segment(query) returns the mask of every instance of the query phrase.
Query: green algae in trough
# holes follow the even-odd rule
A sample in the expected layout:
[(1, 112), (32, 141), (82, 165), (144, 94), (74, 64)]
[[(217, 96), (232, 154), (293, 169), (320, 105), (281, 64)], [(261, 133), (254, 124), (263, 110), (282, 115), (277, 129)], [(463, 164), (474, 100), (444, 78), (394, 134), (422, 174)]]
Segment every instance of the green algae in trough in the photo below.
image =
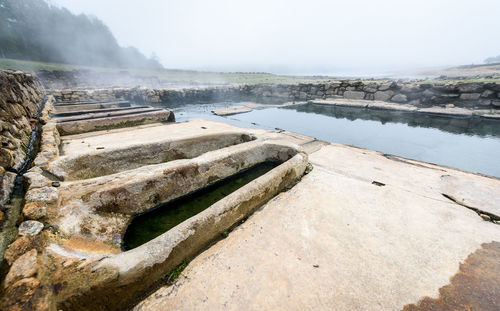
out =
[(135, 217), (127, 229), (124, 237), (123, 250), (129, 250), (139, 246), (153, 239), (181, 223), (185, 220), (201, 212), (223, 198), (276, 167), (281, 163), (278, 162), (265, 162), (256, 165), (248, 169), (180, 198), (166, 203), (153, 210)]

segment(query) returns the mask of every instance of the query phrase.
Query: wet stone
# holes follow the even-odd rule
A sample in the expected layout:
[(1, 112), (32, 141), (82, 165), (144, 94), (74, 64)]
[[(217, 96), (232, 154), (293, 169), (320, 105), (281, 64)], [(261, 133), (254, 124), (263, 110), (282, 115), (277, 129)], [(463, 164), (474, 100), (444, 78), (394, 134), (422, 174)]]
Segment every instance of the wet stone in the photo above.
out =
[(480, 214), (480, 216), (483, 220), (488, 221), (492, 220), (491, 219), (491, 217), (485, 214)]
[(9, 287), (17, 281), (22, 279), (31, 277), (35, 275), (37, 271), (37, 256), (38, 254), (36, 249), (32, 249), (32, 250), (21, 256), (13, 263), (11, 268), (5, 279), (5, 283), (4, 284), (5, 288)]
[(23, 214), (27, 219), (36, 220), (40, 219), (46, 216), (46, 204), (43, 202), (29, 202), (24, 206), (23, 210)]
[(19, 227), (19, 235), (24, 236), (33, 236), (39, 234), (42, 230), (44, 226), (41, 222), (36, 221), (32, 220), (28, 220), (21, 223)]
[(37, 243), (38, 238), (30, 236), (22, 236), (14, 241), (8, 248), (5, 252), (5, 258), (8, 264), (11, 265), (18, 258), (29, 250), (34, 248)]

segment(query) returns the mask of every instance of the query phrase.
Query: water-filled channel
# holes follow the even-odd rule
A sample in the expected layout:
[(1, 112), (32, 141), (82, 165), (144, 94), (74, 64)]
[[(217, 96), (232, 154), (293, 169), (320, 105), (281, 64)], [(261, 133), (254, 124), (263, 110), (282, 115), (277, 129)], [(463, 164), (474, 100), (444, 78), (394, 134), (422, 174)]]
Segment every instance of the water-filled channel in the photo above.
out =
[(277, 162), (264, 162), (224, 179), (214, 183), (202, 189), (177, 199), (161, 205), (155, 209), (134, 218), (128, 227), (124, 237), (123, 250), (129, 250), (141, 245), (151, 240), (174, 227), (189, 218), (201, 212), (226, 196), (266, 173), (280, 164)]

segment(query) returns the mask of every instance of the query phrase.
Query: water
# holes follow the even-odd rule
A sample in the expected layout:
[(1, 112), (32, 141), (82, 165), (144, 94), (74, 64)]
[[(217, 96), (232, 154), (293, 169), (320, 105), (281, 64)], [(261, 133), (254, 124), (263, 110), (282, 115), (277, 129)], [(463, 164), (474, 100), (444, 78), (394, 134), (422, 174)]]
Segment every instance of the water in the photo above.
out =
[(240, 172), (232, 176), (217, 182), (207, 187), (172, 201), (166, 203), (151, 211), (135, 217), (128, 227), (124, 237), (123, 246), (124, 250), (129, 250), (139, 246), (151, 240), (174, 227), (189, 218), (201, 212), (213, 204), (255, 179), (263, 175), (278, 165), (280, 163), (272, 162), (265, 162), (248, 169)]
[(311, 136), (321, 140), (361, 147), (399, 156), (453, 167), (492, 176), (500, 177), (500, 121), (466, 117), (433, 116), (420, 113), (411, 113), (359, 108), (326, 106), (310, 104), (284, 108), (269, 108), (226, 117), (215, 116), (209, 112), (217, 108), (231, 106), (226, 103), (207, 105), (194, 105), (181, 107), (175, 110), (177, 121), (185, 121), (195, 118), (202, 118), (231, 124), (239, 127), (272, 129), (279, 128)]

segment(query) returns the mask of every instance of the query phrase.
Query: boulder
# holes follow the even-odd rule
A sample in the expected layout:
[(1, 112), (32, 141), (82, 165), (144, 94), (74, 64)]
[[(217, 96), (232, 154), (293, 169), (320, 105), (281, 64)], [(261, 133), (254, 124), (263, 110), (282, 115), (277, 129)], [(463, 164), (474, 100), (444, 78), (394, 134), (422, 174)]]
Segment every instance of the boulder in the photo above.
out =
[(370, 83), (372, 84), (368, 84), (363, 87), (363, 90), (366, 92), (371, 93), (375, 93), (377, 90), (377, 84), (376, 84)]
[(462, 93), (460, 96), (460, 100), (478, 100), (481, 95), (481, 93)]
[(408, 101), (406, 100), (408, 100), (406, 95), (402, 94), (398, 94), (394, 95), (391, 99), (391, 101), (399, 103), (403, 103)]
[(38, 253), (36, 249), (32, 249), (14, 261), (5, 279), (4, 283), (4, 287), (7, 288), (9, 287), (19, 280), (31, 277), (35, 275), (38, 269), (37, 261), (37, 257)]
[(385, 91), (390, 89), (395, 83), (383, 83), (385, 84), (381, 84), (378, 88), (379, 91)]
[(13, 284), (11, 290), (7, 292), (0, 302), (0, 310), (9, 311), (32, 310), (44, 311), (47, 310), (56, 310), (54, 303), (54, 299), (52, 299), (52, 292), (43, 287), (38, 279), (32, 277), (28, 278), (22, 279)]
[(19, 227), (19, 235), (24, 236), (34, 236), (40, 233), (42, 230), (44, 226), (41, 222), (36, 221), (32, 220), (28, 220), (21, 223)]
[(38, 220), (46, 216), (47, 212), (47, 208), (46, 203), (42, 202), (30, 202), (26, 204), (25, 205), (23, 209), (23, 214), (27, 219), (34, 220)]
[(10, 266), (15, 260), (28, 251), (34, 248), (38, 245), (39, 241), (39, 237), (27, 236), (22, 236), (11, 243), (8, 248), (5, 252), (5, 259)]
[(435, 94), (432, 90), (428, 89), (426, 89), (422, 94), (423, 97), (429, 97), (429, 98), (433, 96), (435, 96)]
[(394, 92), (390, 90), (386, 91), (379, 91), (375, 93), (374, 98), (375, 100), (384, 101), (388, 101), (394, 94)]
[(495, 92), (490, 90), (486, 90), (481, 93), (481, 97), (486, 98), (492, 96)]
[(412, 93), (419, 92), (420, 90), (420, 85), (416, 84), (402, 84), (401, 88), (401, 92), (408, 93)]
[(458, 90), (463, 93), (477, 93), (477, 92), (481, 93), (483, 90), (483, 85), (480, 83), (461, 83), (457, 85)]
[(27, 202), (44, 202), (50, 205), (51, 204), (56, 203), (59, 197), (59, 192), (57, 188), (55, 187), (42, 187), (44, 188), (40, 188), (30, 189), (27, 193), (25, 198)]
[(351, 99), (364, 99), (365, 93), (361, 91), (351, 91), (349, 90), (344, 92), (344, 98)]

